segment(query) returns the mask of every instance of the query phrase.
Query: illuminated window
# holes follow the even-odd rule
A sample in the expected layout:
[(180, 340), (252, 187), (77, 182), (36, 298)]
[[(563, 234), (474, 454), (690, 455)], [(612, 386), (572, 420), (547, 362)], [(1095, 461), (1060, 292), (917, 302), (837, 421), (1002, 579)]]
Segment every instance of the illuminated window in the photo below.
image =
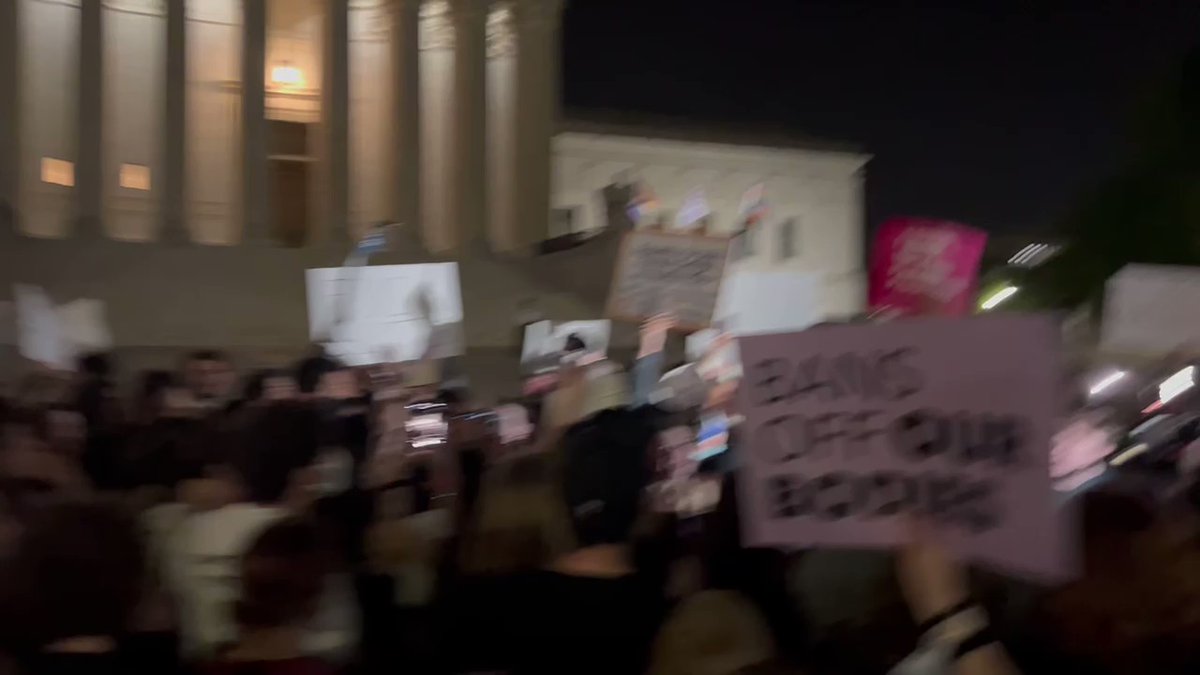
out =
[(74, 164), (69, 161), (46, 157), (41, 158), (41, 180), (46, 183), (70, 187), (74, 187)]
[(120, 166), (119, 179), (119, 184), (122, 188), (147, 191), (151, 189), (151, 175), (149, 166), (124, 163)]

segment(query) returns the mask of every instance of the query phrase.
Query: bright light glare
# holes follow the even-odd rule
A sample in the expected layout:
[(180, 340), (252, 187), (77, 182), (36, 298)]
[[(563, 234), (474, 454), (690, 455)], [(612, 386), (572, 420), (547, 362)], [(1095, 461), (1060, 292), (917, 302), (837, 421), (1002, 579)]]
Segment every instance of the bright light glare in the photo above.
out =
[(1195, 366), (1188, 366), (1165, 380), (1159, 386), (1159, 399), (1160, 403), (1165, 404), (1192, 388), (1195, 382), (1194, 378), (1195, 370)]
[(1095, 383), (1089, 390), (1090, 395), (1094, 396), (1101, 393), (1124, 378), (1128, 374), (1124, 371), (1117, 371), (1112, 373)]
[(991, 310), (1018, 292), (1018, 287), (1014, 286), (1006, 286), (982, 301), (980, 307), (984, 310)]

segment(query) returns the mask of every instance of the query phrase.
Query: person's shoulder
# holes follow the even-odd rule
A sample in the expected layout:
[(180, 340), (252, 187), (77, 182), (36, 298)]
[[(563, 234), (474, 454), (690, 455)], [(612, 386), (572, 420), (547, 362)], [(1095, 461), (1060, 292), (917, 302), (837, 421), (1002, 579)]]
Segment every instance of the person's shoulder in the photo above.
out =
[(239, 549), (226, 552), (237, 553), (247, 540), (272, 523), (287, 516), (287, 511), (281, 508), (242, 503), (236, 503), (207, 511), (191, 513), (182, 526), (192, 547), (197, 547), (213, 553), (223, 552), (227, 549)]

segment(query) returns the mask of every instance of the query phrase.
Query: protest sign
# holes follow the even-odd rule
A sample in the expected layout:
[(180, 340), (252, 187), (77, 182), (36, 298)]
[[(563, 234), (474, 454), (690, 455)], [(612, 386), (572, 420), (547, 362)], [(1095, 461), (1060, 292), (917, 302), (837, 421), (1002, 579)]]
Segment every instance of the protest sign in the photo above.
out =
[(924, 512), (940, 526), (945, 542), (961, 555), (1017, 573), (1048, 580), (1069, 576), (1074, 567), (1073, 531), (1055, 502), (1048, 457), (1060, 400), (1057, 326), (1047, 317), (997, 316), (961, 319), (931, 318), (880, 324), (829, 325), (795, 333), (740, 338), (745, 376), (741, 386), (742, 500), (747, 545), (795, 547), (876, 547), (896, 545), (905, 534), (897, 515)]
[(692, 230), (701, 225), (705, 219), (711, 215), (711, 210), (703, 189), (697, 188), (688, 194), (676, 215), (673, 227), (678, 230)]
[(46, 291), (38, 286), (18, 284), (14, 286), (18, 350), (24, 357), (54, 368), (71, 369), (79, 356), (87, 353), (107, 351), (112, 348), (113, 342), (106, 316), (105, 304), (100, 300), (82, 298), (57, 307)]
[(72, 353), (63, 331), (60, 319), (53, 302), (44, 289), (33, 285), (17, 284), (13, 290), (17, 316), (17, 339), (19, 353), (27, 359), (56, 368), (70, 368), (72, 360)]
[(310, 338), (325, 343), (328, 352), (351, 365), (369, 365), (385, 361), (412, 361), (427, 358), (442, 358), (463, 353), (461, 329), (463, 313), (457, 264), (452, 263), (309, 269), (306, 276)]
[(588, 355), (603, 355), (607, 354), (611, 333), (611, 321), (606, 320), (560, 322), (540, 321), (526, 325), (521, 358), (522, 366), (527, 370), (536, 370), (557, 365), (558, 358), (568, 350), (567, 340), (573, 337), (583, 344), (583, 352)]
[(819, 280), (815, 275), (785, 271), (767, 271), (743, 270), (730, 275), (722, 286), (714, 316), (725, 331), (737, 336), (796, 331), (807, 328), (823, 319), (819, 293)]
[(721, 237), (696, 236), (642, 230), (627, 233), (622, 243), (608, 301), (607, 315), (618, 320), (639, 322), (661, 313), (669, 313), (675, 317), (678, 327), (685, 330), (696, 330), (709, 326), (721, 287), (728, 255), (729, 240)]
[(877, 234), (870, 264), (869, 304), (872, 310), (889, 309), (901, 314), (958, 316), (970, 313), (982, 255), (986, 242), (986, 233), (956, 223), (916, 218), (894, 218), (884, 223)]
[(1124, 267), (1107, 281), (1101, 344), (1106, 351), (1130, 354), (1163, 355), (1183, 350), (1200, 352), (1200, 314), (1184, 310), (1200, 292), (1200, 267), (1135, 264)]

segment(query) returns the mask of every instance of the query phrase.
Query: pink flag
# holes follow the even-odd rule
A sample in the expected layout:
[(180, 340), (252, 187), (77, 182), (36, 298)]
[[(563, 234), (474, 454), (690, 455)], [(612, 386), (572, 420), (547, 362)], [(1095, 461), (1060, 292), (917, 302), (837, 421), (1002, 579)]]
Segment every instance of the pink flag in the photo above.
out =
[(873, 311), (886, 309), (904, 315), (962, 315), (970, 313), (978, 276), (980, 262), (987, 238), (986, 233), (957, 223), (917, 218), (903, 217), (887, 220), (877, 233), (870, 266), (869, 304)]

